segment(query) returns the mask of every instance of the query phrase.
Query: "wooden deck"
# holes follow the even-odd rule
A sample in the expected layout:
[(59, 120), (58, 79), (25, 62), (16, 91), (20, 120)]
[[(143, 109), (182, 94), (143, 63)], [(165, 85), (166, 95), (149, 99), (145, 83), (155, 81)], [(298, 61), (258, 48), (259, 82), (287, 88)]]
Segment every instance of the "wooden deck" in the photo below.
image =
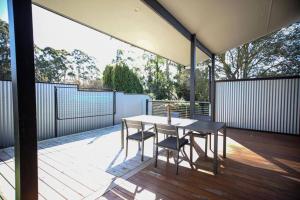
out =
[[(185, 160), (180, 163), (179, 175), (175, 176), (175, 168), (172, 156), (168, 163), (164, 151), (159, 157), (158, 168), (154, 168), (152, 157), (152, 140), (146, 142), (146, 161), (140, 163), (140, 156), (135, 142), (129, 142), (129, 156), (125, 159), (124, 150), (120, 150), (120, 126), (107, 128), (39, 142), (38, 160), (39, 170), (39, 199), (46, 199), (131, 199), (247, 199), (299, 199), (300, 193), (300, 137), (261, 133), (232, 129), (228, 129), (227, 150), (227, 159), (221, 160), (220, 173), (216, 177), (212, 173), (212, 151), (209, 151), (208, 158), (204, 158), (203, 151), (204, 143), (203, 139), (197, 139), (199, 158), (194, 152), (194, 160), (197, 164), (197, 169), (191, 169), (186, 157), (181, 157)], [(0, 149), (0, 193), (4, 199), (14, 199), (14, 171), (13, 148)], [(221, 136), (218, 143), (223, 144)], [(222, 151), (222, 145), (220, 145), (220, 151)]]
[(221, 173), (214, 177), (210, 172), (200, 170), (207, 167), (210, 159), (206, 159), (201, 156), (198, 160), (200, 167), (198, 170), (192, 170), (188, 167), (181, 166), (178, 177), (175, 174), (175, 166), (171, 163), (160, 161), (155, 169), (152, 164), (127, 180), (122, 182), (102, 197), (104, 199), (183, 199), (187, 200), (192, 199), (198, 199), (202, 200), (211, 199), (239, 199), (248, 200), (246, 199), (261, 200), (300, 199), (300, 137), (271, 134), (232, 129), (228, 129), (227, 158), (223, 161), (220, 169)]
[[(114, 186), (114, 182), (119, 178), (126, 179), (144, 167), (151, 162), (150, 158), (153, 154), (152, 147), (152, 141), (146, 141), (145, 162), (140, 162), (140, 155), (138, 152), (138, 144), (134, 142), (130, 143), (130, 150), (126, 159), (124, 151), (120, 148), (120, 126), (111, 127), (52, 139), (39, 142), (38, 147), (39, 199), (46, 199), (53, 200), (68, 199), (72, 200), (81, 199), (95, 199), (101, 196), (106, 191)], [(0, 193), (4, 199), (10, 200), (14, 199), (14, 189), (15, 185), (14, 174), (14, 149), (12, 147), (0, 150)]]

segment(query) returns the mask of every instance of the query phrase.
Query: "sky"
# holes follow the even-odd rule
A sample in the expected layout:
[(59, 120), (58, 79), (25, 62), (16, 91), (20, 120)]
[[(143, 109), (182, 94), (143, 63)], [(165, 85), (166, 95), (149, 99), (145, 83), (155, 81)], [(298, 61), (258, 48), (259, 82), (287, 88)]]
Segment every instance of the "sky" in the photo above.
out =
[[(43, 48), (48, 46), (57, 49), (64, 49), (70, 52), (75, 49), (79, 49), (96, 59), (96, 64), (102, 73), (106, 65), (111, 63), (112, 59), (115, 59), (117, 50), (120, 49), (124, 50), (126, 55), (133, 57), (136, 61), (132, 64), (136, 67), (141, 64), (141, 57), (144, 52), (144, 50), (137, 48), (113, 38), (107, 35), (103, 34), (67, 19), (34, 5), (32, 6), (34, 42), (38, 47)], [(6, 0), (0, 0), (0, 18), (3, 20), (8, 21)]]
[(7, 1), (5, 0), (0, 0), (0, 19), (5, 20), (3, 21), (8, 21), (7, 6)]

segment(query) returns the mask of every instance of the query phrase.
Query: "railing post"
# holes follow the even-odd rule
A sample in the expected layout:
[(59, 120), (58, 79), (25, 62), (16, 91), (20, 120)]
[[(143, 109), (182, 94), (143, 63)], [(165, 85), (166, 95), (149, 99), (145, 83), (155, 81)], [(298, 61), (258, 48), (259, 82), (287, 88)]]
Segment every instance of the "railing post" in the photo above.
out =
[(148, 111), (149, 107), (148, 109), (149, 103), (149, 99), (146, 99), (146, 115), (150, 114), (149, 113), (149, 109)]

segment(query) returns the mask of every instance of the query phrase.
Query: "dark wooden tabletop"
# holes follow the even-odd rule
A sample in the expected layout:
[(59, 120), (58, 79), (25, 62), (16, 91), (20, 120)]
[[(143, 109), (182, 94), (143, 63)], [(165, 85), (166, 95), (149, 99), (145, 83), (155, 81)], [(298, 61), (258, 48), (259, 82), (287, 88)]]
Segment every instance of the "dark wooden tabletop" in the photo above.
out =
[(222, 122), (215, 122), (201, 121), (197, 121), (184, 127), (186, 129), (198, 132), (205, 132), (216, 133), (221, 129), (225, 128), (226, 126), (226, 124)]

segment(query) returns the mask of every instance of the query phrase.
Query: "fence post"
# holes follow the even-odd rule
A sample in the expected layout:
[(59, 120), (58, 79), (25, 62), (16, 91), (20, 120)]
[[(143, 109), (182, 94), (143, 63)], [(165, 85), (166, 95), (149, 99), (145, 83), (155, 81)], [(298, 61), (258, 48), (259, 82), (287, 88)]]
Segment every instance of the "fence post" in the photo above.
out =
[(115, 121), (116, 107), (116, 92), (114, 89), (113, 94), (113, 127), (115, 125)]
[(54, 115), (55, 119), (54, 121), (55, 133), (55, 137), (58, 137), (57, 122), (58, 117), (58, 113), (57, 98), (57, 88), (55, 85), (54, 90), (54, 105), (55, 109), (54, 113), (55, 111)]
[(149, 99), (146, 99), (146, 115), (148, 115), (149, 110), (148, 109), (149, 103)]

